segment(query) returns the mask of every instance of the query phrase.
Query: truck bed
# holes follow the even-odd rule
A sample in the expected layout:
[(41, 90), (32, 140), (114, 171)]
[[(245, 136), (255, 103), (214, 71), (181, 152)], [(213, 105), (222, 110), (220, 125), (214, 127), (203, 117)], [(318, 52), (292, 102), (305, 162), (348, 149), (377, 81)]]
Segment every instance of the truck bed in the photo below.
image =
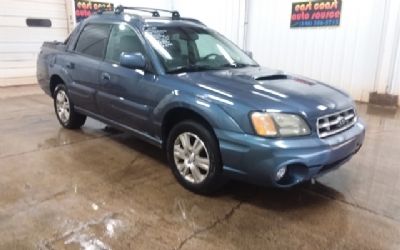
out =
[(65, 53), (67, 49), (67, 44), (63, 42), (54, 41), (52, 42), (44, 42), (39, 53), (37, 61), (37, 79), (40, 86), (47, 94), (51, 95), (50, 82), (50, 76), (49, 72), (56, 62), (57, 56)]

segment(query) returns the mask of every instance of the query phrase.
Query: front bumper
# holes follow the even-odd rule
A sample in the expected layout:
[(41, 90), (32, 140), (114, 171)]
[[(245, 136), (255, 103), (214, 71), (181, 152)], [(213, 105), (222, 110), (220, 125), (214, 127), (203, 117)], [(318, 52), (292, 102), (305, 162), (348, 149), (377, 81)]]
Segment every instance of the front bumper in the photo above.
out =
[[(236, 133), (217, 129), (215, 131), (220, 143), (221, 154), (224, 165), (224, 173), (233, 178), (237, 178), (259, 184), (270, 185), (278, 187), (290, 187), (319, 176), (335, 169), (341, 166), (353, 156), (360, 149), (365, 137), (365, 126), (360, 119), (356, 124), (347, 130), (333, 136), (327, 138), (321, 139), (315, 134), (306, 137), (275, 139), (268, 139), (252, 135)], [(283, 166), (287, 166), (288, 171), (284, 178), (278, 181), (275, 181), (276, 171)]]

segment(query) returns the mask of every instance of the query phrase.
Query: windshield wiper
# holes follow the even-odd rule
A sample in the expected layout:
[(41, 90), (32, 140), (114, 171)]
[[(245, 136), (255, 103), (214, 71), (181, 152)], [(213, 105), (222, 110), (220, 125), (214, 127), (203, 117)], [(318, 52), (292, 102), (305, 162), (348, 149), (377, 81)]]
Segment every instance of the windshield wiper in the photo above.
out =
[(173, 69), (167, 71), (167, 73), (171, 74), (175, 74), (187, 72), (196, 72), (200, 71), (211, 70), (215, 69), (215, 68), (207, 66), (203, 66), (193, 65), (190, 66), (186, 65), (184, 66), (180, 66)]
[(226, 67), (231, 68), (237, 68), (252, 67), (256, 67), (259, 65), (253, 64), (239, 63), (235, 62), (233, 63), (229, 63), (221, 65), (221, 67), (228, 68)]
[(168, 74), (177, 74), (187, 72), (196, 72), (210, 70), (221, 70), (225, 68), (237, 68), (252, 67), (256, 67), (259, 65), (253, 64), (237, 63), (231, 64), (226, 64), (220, 65), (217, 67), (213, 67), (205, 65), (186, 65), (177, 67), (167, 71)]

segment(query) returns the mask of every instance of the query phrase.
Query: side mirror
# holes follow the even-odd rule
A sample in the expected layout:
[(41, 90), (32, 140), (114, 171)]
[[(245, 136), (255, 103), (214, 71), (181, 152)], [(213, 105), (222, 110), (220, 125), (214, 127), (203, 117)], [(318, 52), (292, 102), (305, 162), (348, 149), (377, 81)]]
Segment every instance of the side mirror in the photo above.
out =
[(245, 52), (249, 57), (253, 59), (253, 53), (250, 51), (245, 51)]
[(120, 56), (120, 64), (121, 66), (133, 69), (139, 69), (144, 70), (146, 67), (146, 61), (142, 53), (130, 53), (122, 52)]

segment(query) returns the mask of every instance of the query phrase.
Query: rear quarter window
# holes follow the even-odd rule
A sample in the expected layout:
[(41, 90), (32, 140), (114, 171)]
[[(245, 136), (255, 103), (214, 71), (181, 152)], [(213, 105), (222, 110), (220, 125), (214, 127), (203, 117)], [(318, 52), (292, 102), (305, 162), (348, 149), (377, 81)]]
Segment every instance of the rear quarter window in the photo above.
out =
[(101, 59), (104, 58), (105, 53), (108, 39), (111, 27), (111, 25), (105, 24), (87, 24), (84, 28), (79, 37), (75, 49), (75, 51), (79, 53)]

